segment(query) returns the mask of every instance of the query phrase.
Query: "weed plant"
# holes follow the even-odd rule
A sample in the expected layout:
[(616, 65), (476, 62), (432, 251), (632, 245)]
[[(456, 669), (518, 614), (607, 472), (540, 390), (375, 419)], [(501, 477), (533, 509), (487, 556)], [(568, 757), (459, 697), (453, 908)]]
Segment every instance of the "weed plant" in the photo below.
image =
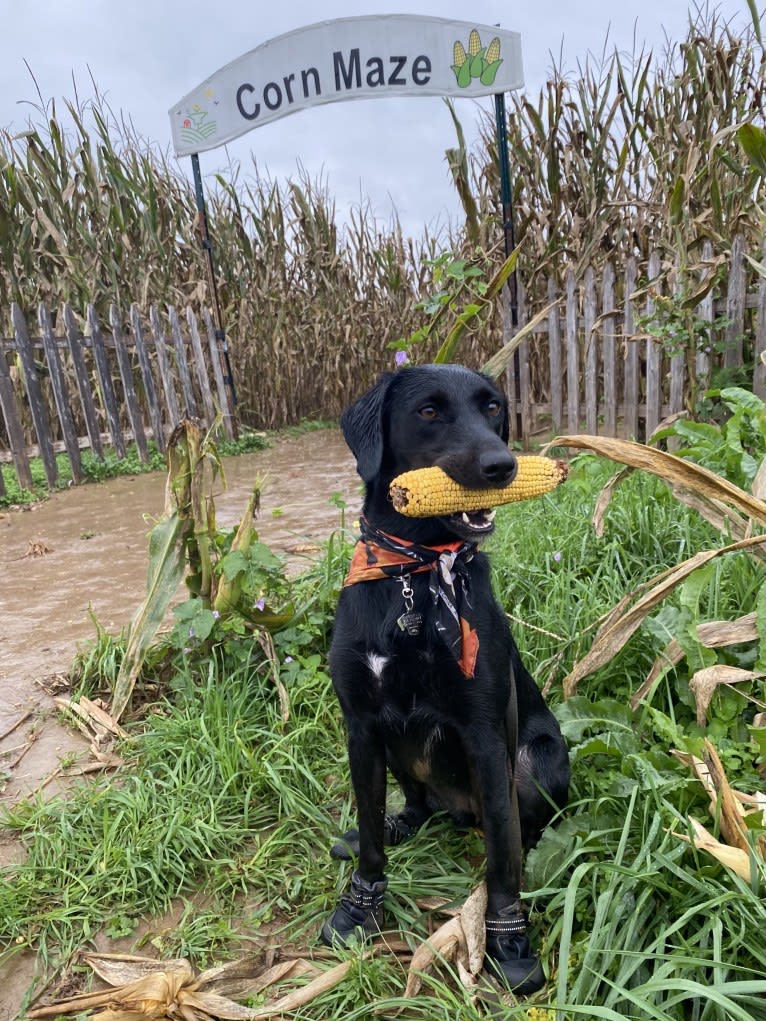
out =
[[(668, 673), (647, 704), (634, 714), (628, 703), (666, 639), (661, 623), (666, 606), (643, 626), (611, 666), (590, 677), (573, 699), (560, 700), (560, 679), (588, 646), (594, 625), (618, 598), (663, 568), (720, 539), (715, 530), (675, 501), (658, 481), (636, 472), (616, 490), (600, 538), (589, 524), (596, 492), (613, 470), (592, 455), (579, 456), (566, 485), (542, 499), (499, 509), (491, 548), (498, 594), (512, 617), (521, 652), (543, 683), (570, 745), (574, 781), (569, 808), (527, 857), (526, 894), (549, 982), (534, 1004), (502, 1007), (505, 1017), (561, 1019), (583, 1017), (710, 1021), (766, 1018), (766, 919), (762, 867), (748, 884), (674, 835), (688, 832), (688, 815), (707, 817), (707, 796), (670, 750), (695, 750), (704, 733), (687, 698), (684, 662)], [(49, 966), (90, 942), (98, 929), (122, 936), (181, 897), (188, 902), (176, 932), (152, 940), (162, 954), (189, 953), (197, 963), (239, 952), (243, 942), (314, 945), (321, 920), (348, 881), (349, 865), (330, 861), (328, 847), (353, 820), (342, 722), (325, 667), (332, 612), (350, 550), (343, 531), (332, 537), (323, 560), (299, 581), (292, 595), (299, 616), (274, 637), (279, 676), (289, 695), (290, 719), (283, 719), (270, 661), (258, 644), (235, 636), (212, 650), (173, 648), (163, 695), (131, 729), (122, 751), (127, 763), (116, 774), (72, 791), (65, 800), (35, 801), (7, 812), (4, 821), (26, 843), (28, 858), (7, 870), (0, 883), (0, 935), (3, 945), (34, 947)], [(414, 945), (425, 937), (432, 918), (417, 901), (438, 895), (460, 903), (482, 876), (483, 848), (478, 832), (458, 833), (446, 820), (434, 817), (414, 840), (390, 850), (388, 923)], [(429, 979), (418, 998), (403, 1001), (404, 966), (384, 945), (374, 958), (361, 958), (346, 980), (300, 1011), (301, 1019), (360, 1018), (402, 1010), (409, 1019), (491, 1017), (492, 1006), (474, 1001), (445, 968)], [(727, 561), (700, 586), (694, 612), (737, 615), (764, 583), (763, 566), (744, 557)], [(731, 782), (745, 788), (758, 785), (758, 750), (741, 726), (749, 707), (741, 697), (732, 716), (726, 696), (711, 706)]]

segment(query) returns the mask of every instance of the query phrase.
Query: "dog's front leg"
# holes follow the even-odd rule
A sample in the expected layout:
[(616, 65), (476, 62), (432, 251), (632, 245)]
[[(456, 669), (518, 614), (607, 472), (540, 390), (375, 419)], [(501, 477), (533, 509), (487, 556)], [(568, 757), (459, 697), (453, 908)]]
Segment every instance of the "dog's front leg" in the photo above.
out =
[(386, 758), (384, 742), (376, 727), (354, 722), (349, 725), (348, 752), (352, 783), (356, 797), (360, 847), (357, 872), (367, 881), (374, 882), (383, 878), (386, 861), (384, 850), (384, 831), (386, 800)]
[(352, 780), (357, 802), (360, 850), (357, 870), (352, 875), (349, 890), (342, 896), (337, 908), (321, 929), (321, 939), (328, 944), (346, 945), (352, 938), (364, 938), (379, 932), (382, 921), (382, 903), (387, 884), (384, 872), (386, 859), (383, 848), (386, 795), (386, 761), (384, 740), (374, 725), (364, 725), (357, 720), (349, 720), (348, 754)]
[(481, 802), (487, 864), (486, 869), (487, 898), (485, 963), (489, 970), (517, 993), (526, 995), (543, 987), (545, 978), (538, 958), (533, 954), (526, 934), (527, 922), (521, 906), (520, 893), (522, 847), (518, 811), (512, 793), (507, 747), (505, 734), (482, 734), (480, 740), (471, 739), (469, 746), (473, 750), (470, 756)]

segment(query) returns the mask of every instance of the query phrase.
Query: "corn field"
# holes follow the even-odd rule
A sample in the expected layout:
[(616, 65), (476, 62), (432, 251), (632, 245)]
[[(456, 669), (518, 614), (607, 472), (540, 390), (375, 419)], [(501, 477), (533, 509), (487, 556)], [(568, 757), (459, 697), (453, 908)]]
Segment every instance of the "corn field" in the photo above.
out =
[[(754, 29), (736, 35), (713, 14), (691, 20), (687, 38), (661, 53), (607, 54), (599, 64), (589, 59), (574, 76), (554, 67), (538, 96), (521, 93), (510, 96), (509, 131), (520, 276), (529, 317), (545, 306), (551, 277), (561, 293), (569, 273), (581, 282), (588, 266), (600, 277), (608, 261), (621, 280), (627, 259), (637, 261), (636, 287), (647, 287), (649, 253), (660, 259), (652, 290), (683, 304), (717, 286), (724, 293), (733, 237), (741, 236), (746, 253), (760, 259), (764, 227), (756, 200), (761, 181), (740, 149), (733, 130), (742, 122), (764, 122), (764, 52)], [(488, 278), (503, 260), (494, 126), (487, 120), (478, 150), (467, 153), (456, 117), (457, 144), (446, 155), (466, 217), (445, 236), (404, 237), (396, 222), (382, 227), (363, 204), (340, 226), (328, 188), (305, 179), (280, 184), (240, 168), (208, 188), (209, 221), (243, 424), (273, 428), (307, 417), (332, 418), (380, 370), (394, 364), (388, 342), (410, 335), (427, 317), (417, 304), (433, 292), (433, 260), (447, 248), (467, 258)], [(89, 102), (67, 103), (62, 117), (52, 103), (19, 137), (0, 132), (0, 311), (3, 318), (14, 301), (30, 317), (42, 302), (54, 313), (66, 302), (82, 315), (89, 304), (105, 319), (114, 304), (127, 327), (130, 307), (209, 307), (210, 297), (196, 226), (192, 185), (172, 159), (144, 140), (97, 95)], [(504, 343), (500, 309), (478, 318), (480, 329), (466, 338), (457, 358), (478, 365)], [(544, 335), (530, 340), (529, 361), (535, 403), (550, 400), (550, 363)], [(752, 371), (752, 343), (745, 337), (741, 355)], [(618, 312), (629, 295), (614, 294)], [(9, 322), (1, 321), (0, 336), (10, 336)], [(433, 352), (425, 345), (419, 360)]]

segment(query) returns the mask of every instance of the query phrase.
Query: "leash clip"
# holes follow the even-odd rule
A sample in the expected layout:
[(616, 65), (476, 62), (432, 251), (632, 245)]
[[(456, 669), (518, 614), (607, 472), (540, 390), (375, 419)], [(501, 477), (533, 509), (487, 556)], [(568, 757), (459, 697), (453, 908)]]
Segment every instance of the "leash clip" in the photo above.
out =
[(402, 584), (402, 595), (405, 606), (405, 612), (397, 618), (397, 624), (402, 632), (406, 632), (410, 636), (415, 637), (419, 635), (422, 627), (423, 619), (422, 614), (413, 610), (414, 601), (413, 596), (414, 594), (410, 584), (410, 574), (405, 574), (394, 579)]

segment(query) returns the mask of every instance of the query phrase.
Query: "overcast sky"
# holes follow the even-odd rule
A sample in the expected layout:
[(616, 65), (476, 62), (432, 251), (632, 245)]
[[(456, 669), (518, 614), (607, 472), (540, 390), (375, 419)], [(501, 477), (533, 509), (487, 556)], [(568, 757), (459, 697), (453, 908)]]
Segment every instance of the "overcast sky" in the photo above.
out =
[[(599, 57), (605, 47), (631, 53), (635, 43), (659, 53), (669, 40), (685, 38), (690, 5), (686, 0), (576, 0), (532, 0), (516, 5), (498, 0), (441, 0), (438, 4), (421, 0), (326, 0), (317, 4), (302, 0), (184, 0), (132, 0), (0, 0), (0, 126), (22, 131), (30, 115), (36, 119), (37, 87), (45, 100), (73, 99), (75, 84), (82, 100), (94, 95), (90, 75), (113, 109), (128, 115), (141, 135), (165, 148), (170, 146), (169, 108), (220, 67), (272, 37), (321, 20), (364, 14), (397, 13), (422, 14), (500, 26), (520, 32), (527, 92), (535, 98), (551, 66), (551, 54), (572, 70), (591, 53)], [(225, 148), (200, 155), (204, 175), (224, 169), (230, 157), (250, 173), (252, 153), (261, 169), (278, 181), (297, 176), (299, 163), (313, 180), (322, 176), (341, 213), (362, 197), (368, 198), (376, 215), (387, 222), (395, 206), (407, 231), (418, 235), (424, 222), (432, 225), (458, 214), (459, 205), (449, 178), (443, 151), (456, 143), (454, 129), (444, 102), (437, 98), (378, 99), (318, 107), (258, 128)], [(746, 0), (722, 0), (716, 6), (722, 18), (742, 27), (751, 23)], [(474, 138), (478, 107), (492, 110), (492, 99), (458, 101), (458, 111), (470, 140)]]

